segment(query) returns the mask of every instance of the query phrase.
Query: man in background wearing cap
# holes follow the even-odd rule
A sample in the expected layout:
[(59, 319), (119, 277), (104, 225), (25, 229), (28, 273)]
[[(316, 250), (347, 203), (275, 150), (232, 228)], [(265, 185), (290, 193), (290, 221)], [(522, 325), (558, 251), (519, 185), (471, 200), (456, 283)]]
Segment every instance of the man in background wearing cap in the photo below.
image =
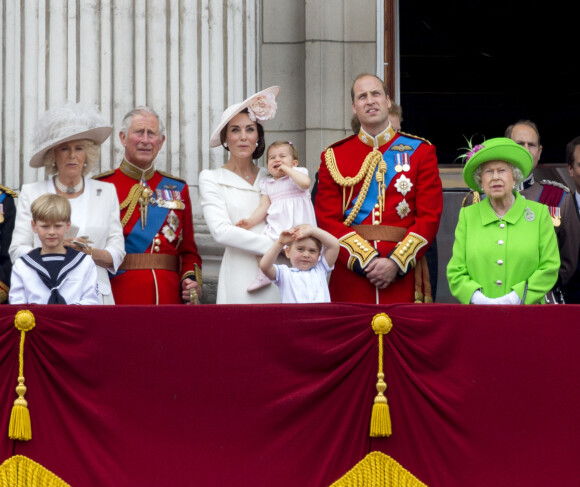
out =
[(15, 222), (16, 209), (14, 199), (18, 196), (14, 191), (4, 186), (0, 185), (0, 304), (7, 302), (8, 295), (10, 288), (10, 278), (12, 266), (9, 250), (12, 238)]
[(124, 159), (119, 168), (100, 175), (95, 178), (115, 185), (119, 198), (125, 245), (127, 254), (116, 276), (111, 279), (116, 304), (178, 304), (182, 302), (196, 304), (201, 296), (201, 261), (194, 238), (193, 217), (187, 182), (155, 169), (154, 161), (165, 140), (164, 127), (156, 112), (147, 107), (137, 107), (125, 115), (119, 137), (125, 149)]
[(442, 189), (434, 146), (423, 139), (395, 132), (387, 119), (391, 103), (382, 80), (373, 75), (363, 74), (355, 79), (351, 92), (353, 113), (357, 115), (362, 127), (359, 132), (330, 146), (322, 153), (315, 202), (316, 217), (319, 226), (339, 239), (342, 249), (330, 278), (329, 287), (332, 301), (372, 303), (413, 302), (432, 302), (426, 261), (422, 258), (436, 236), (442, 210)]

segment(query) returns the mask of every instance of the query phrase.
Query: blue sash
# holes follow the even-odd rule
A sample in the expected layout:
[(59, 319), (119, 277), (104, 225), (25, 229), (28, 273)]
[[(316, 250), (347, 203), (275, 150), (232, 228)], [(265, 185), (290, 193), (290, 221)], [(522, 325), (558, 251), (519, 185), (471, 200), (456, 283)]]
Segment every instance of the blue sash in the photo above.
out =
[[(383, 152), (383, 159), (387, 165), (387, 171), (385, 175), (385, 187), (388, 188), (394, 177), (399, 173), (395, 170), (396, 162), (396, 158), (397, 154), (407, 153), (409, 156), (409, 165), (410, 163), (411, 155), (422, 142), (421, 140), (410, 138), (403, 136), (399, 136), (395, 142)], [(370, 214), (373, 210), (375, 205), (378, 201), (379, 191), (378, 185), (371, 182), (364, 201), (359, 211), (352, 224), (357, 225), (361, 224)], [(352, 210), (358, 198), (358, 195), (352, 202), (350, 207), (345, 211), (345, 220)], [(397, 147), (402, 144), (411, 148), (403, 151), (396, 150), (392, 150), (393, 147)], [(376, 177), (376, 173), (378, 170), (378, 164), (373, 175), (373, 181)]]
[[(131, 231), (127, 236), (125, 242), (125, 248), (127, 253), (144, 253), (151, 243), (156, 235), (160, 230), (166, 219), (170, 209), (149, 204), (148, 208), (147, 223), (144, 229), (141, 228), (140, 220), (135, 224)], [(157, 186), (158, 188), (169, 184), (176, 186), (176, 190), (181, 192), (186, 183), (164, 176)]]
[(6, 193), (2, 192), (0, 192), (0, 203), (2, 203), (2, 202), (5, 198), (6, 197)]

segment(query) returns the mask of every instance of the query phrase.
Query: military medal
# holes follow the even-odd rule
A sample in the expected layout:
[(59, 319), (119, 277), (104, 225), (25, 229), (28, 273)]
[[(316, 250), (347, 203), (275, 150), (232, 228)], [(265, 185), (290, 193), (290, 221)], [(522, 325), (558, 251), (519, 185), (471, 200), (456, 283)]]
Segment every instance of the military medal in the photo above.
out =
[(396, 162), (395, 169), (396, 172), (399, 173), (403, 171), (403, 166), (401, 163), (402, 154), (396, 154), (395, 157)]
[(153, 200), (158, 207), (162, 208), (182, 210), (185, 209), (185, 205), (182, 199), (180, 191), (175, 190), (175, 186), (171, 186), (167, 185), (164, 189), (157, 188), (155, 191), (157, 197)]
[(549, 209), (550, 209), (550, 213), (554, 227), (559, 227), (561, 223), (561, 216), (560, 207), (554, 207), (550, 206)]
[(168, 242), (172, 242), (175, 239), (176, 235), (174, 231), (168, 226), (170, 225), (166, 225), (162, 228), (162, 232), (166, 238)]
[(402, 154), (403, 158), (403, 164), (402, 168), (404, 172), (408, 172), (410, 169), (409, 159), (409, 155), (408, 153), (404, 153)]
[(413, 184), (410, 179), (405, 176), (406, 175), (401, 175), (395, 184), (395, 187), (399, 193), (400, 193), (404, 196), (408, 193), (413, 185)]
[(3, 203), (0, 203), (0, 224), (4, 222), (4, 216)]
[(407, 203), (405, 199), (403, 199), (396, 207), (397, 214), (399, 215), (401, 219), (402, 219), (409, 215), (409, 214), (411, 210), (408, 203)]
[(167, 218), (167, 222), (170, 228), (174, 231), (176, 231), (178, 227), (180, 222), (178, 217), (176, 213), (172, 210), (171, 210)]
[(526, 207), (525, 213), (524, 218), (525, 216), (526, 221), (531, 222), (535, 220), (535, 213), (528, 207)]

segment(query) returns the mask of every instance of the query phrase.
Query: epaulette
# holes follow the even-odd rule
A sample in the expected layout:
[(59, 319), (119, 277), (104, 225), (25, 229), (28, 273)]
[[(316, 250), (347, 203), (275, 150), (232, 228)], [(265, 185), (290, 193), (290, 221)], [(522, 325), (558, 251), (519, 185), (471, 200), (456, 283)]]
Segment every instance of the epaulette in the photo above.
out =
[(326, 150), (339, 146), (348, 141), (358, 136), (358, 134), (353, 134), (330, 145), (325, 148), (323, 152), (326, 152)]
[(171, 174), (164, 171), (159, 170), (156, 172), (159, 172), (162, 176), (170, 178), (184, 183), (185, 184), (187, 184), (187, 182), (183, 179), (175, 176)]
[[(481, 197), (479, 192), (473, 190), (468, 193), (467, 193), (462, 202), (461, 207), (463, 208), (472, 204), (475, 204), (480, 202), (481, 201)], [(470, 196), (471, 198), (471, 202), (469, 202)]]
[(14, 198), (18, 197), (18, 194), (13, 190), (9, 188), (2, 185), (0, 185), (0, 191), (2, 191), (10, 196), (11, 196)]
[(411, 134), (405, 132), (399, 131), (398, 133), (407, 137), (413, 138), (419, 140), (420, 140), (430, 145), (432, 145), (432, 143), (428, 140), (424, 138)]
[(92, 179), (97, 180), (111, 175), (114, 174), (115, 170), (116, 169), (113, 169), (106, 171), (97, 175), (93, 176)]
[(549, 185), (557, 187), (568, 193), (570, 192), (570, 189), (565, 185), (561, 183), (554, 181), (545, 179), (540, 181), (540, 184), (545, 185)]

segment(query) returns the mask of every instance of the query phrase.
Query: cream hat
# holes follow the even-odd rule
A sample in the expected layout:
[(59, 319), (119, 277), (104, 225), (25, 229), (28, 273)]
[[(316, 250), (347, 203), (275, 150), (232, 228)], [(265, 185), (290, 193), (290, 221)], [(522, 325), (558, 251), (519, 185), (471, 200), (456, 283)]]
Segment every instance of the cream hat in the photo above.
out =
[(210, 140), (210, 147), (217, 147), (221, 145), (220, 134), (223, 129), (233, 117), (248, 107), (249, 116), (252, 120), (259, 123), (273, 119), (276, 113), (277, 105), (275, 100), (280, 91), (280, 86), (272, 86), (261, 91), (251, 96), (242, 102), (228, 107), (223, 113), (219, 125), (214, 131)]
[(34, 153), (29, 162), (30, 167), (40, 167), (44, 165), (43, 160), (46, 152), (60, 144), (68, 141), (84, 139), (90, 139), (100, 146), (111, 134), (113, 129), (96, 107), (83, 105), (78, 103), (69, 103), (48, 110), (40, 117), (35, 126), (33, 139)]

